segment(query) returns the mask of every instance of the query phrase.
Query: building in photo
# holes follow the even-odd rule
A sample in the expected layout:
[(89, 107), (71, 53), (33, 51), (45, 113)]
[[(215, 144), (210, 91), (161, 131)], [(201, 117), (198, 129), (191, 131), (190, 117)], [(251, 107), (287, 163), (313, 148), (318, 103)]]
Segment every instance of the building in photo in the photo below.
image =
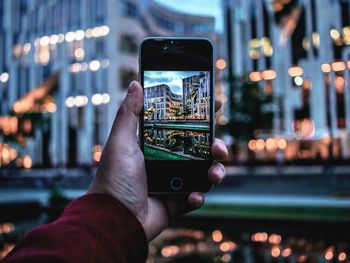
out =
[(144, 88), (144, 93), (145, 99), (144, 103), (145, 117), (145, 121), (168, 120), (181, 118), (183, 113), (182, 106), (182, 95), (177, 94), (173, 93), (168, 85), (162, 84), (163, 85), (158, 85)]
[(197, 75), (195, 75), (183, 79), (183, 108), (185, 118), (194, 119), (209, 120), (210, 112), (210, 72), (201, 72)]

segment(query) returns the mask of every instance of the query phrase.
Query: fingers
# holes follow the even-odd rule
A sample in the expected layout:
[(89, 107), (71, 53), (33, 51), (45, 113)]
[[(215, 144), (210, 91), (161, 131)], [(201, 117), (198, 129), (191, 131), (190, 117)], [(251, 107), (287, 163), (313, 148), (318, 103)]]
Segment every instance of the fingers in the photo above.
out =
[(204, 204), (205, 198), (204, 194), (199, 192), (192, 192), (188, 197), (188, 201), (189, 209), (194, 210), (199, 208)]
[(110, 140), (112, 140), (114, 145), (117, 145), (122, 142), (124, 144), (132, 141), (135, 142), (137, 127), (139, 119), (139, 115), (143, 107), (143, 93), (141, 85), (137, 81), (133, 81), (130, 85), (126, 96), (118, 111), (117, 116), (114, 122), (110, 136)]
[(210, 183), (214, 184), (218, 184), (218, 183), (222, 182), (226, 175), (226, 171), (224, 165), (220, 164), (222, 163), (215, 162), (209, 169), (208, 174), (208, 178), (210, 182)]
[(220, 100), (216, 100), (215, 98), (215, 112), (219, 111), (220, 110), (222, 106), (222, 102)]
[(172, 196), (168, 197), (164, 199), (164, 203), (167, 209), (168, 214), (170, 219), (171, 218), (175, 218), (181, 215), (191, 211), (197, 209), (203, 205), (204, 201), (204, 194), (199, 192), (192, 192), (192, 193), (187, 196), (188, 195)]
[(192, 194), (186, 195), (164, 196), (160, 197), (149, 197), (148, 212), (151, 216), (149, 217), (142, 223), (149, 241), (155, 238), (163, 229), (167, 227), (170, 221), (188, 212), (192, 211), (201, 207), (204, 203), (204, 193), (194, 192)]
[(228, 153), (227, 148), (225, 144), (222, 140), (216, 138), (212, 146), (212, 150), (211, 148), (213, 159), (221, 161), (226, 159)]

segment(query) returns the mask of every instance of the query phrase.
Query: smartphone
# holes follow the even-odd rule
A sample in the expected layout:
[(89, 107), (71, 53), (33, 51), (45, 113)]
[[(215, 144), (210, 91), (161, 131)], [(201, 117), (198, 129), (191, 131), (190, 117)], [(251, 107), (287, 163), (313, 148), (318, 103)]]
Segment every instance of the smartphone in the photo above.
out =
[(144, 154), (148, 185), (148, 192), (153, 193), (189, 193), (195, 191), (206, 192), (212, 187), (208, 179), (208, 170), (212, 163), (211, 148), (214, 137), (214, 91), (213, 46), (210, 40), (203, 38), (152, 38), (144, 39), (140, 48), (140, 76), (144, 94), (144, 108), (140, 117), (139, 133), (140, 137), (140, 146)]

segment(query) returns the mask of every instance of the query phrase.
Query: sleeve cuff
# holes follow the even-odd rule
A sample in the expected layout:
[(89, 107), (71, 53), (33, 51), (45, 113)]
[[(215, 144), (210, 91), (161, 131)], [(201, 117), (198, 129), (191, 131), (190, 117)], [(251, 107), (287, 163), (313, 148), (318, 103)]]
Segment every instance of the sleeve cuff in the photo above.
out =
[(95, 193), (85, 195), (75, 200), (67, 207), (58, 221), (63, 223), (66, 222), (70, 224), (78, 224), (97, 239), (106, 250), (108, 254), (119, 262), (121, 255), (125, 255), (126, 262), (146, 262), (148, 251), (148, 241), (144, 230), (141, 224), (134, 214), (118, 200), (108, 195), (104, 194)]

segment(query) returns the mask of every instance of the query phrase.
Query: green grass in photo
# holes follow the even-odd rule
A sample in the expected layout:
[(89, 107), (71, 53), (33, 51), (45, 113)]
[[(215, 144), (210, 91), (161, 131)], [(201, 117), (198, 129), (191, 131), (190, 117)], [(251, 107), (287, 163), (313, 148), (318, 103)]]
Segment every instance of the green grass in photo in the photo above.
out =
[(191, 160), (188, 158), (173, 154), (163, 151), (146, 146), (144, 146), (144, 155), (146, 160)]

